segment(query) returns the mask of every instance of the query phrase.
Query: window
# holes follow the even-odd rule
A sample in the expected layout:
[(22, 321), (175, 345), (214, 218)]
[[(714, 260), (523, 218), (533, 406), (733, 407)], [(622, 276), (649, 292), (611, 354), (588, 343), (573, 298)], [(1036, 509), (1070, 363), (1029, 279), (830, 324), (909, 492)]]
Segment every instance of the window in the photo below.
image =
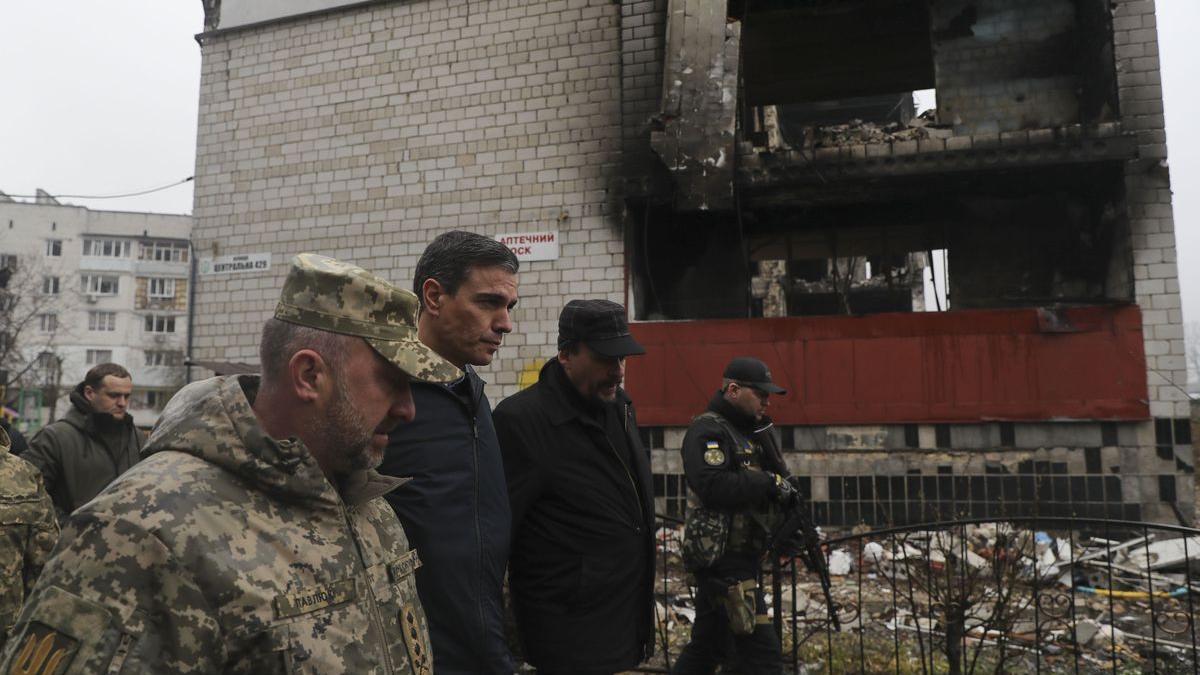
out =
[(130, 257), (131, 247), (131, 242), (127, 240), (113, 239), (97, 239), (89, 238), (83, 240), (83, 255), (97, 257), (113, 257), (117, 258)]
[(682, 474), (654, 474), (654, 485), (656, 502), (661, 499), (661, 508), (669, 515), (679, 517), (685, 516), (687, 509), (687, 488), (685, 478)]
[(112, 296), (117, 294), (119, 290), (119, 277), (115, 275), (86, 274), (82, 276), (82, 290), (85, 294)]
[(112, 362), (113, 356), (112, 350), (100, 349), (88, 349), (86, 352), (86, 365), (95, 365)]
[(139, 256), (140, 260), (150, 260), (164, 262), (187, 262), (189, 258), (189, 248), (187, 243), (160, 241), (143, 242), (140, 247)]
[(42, 293), (45, 295), (57, 295), (60, 291), (60, 279), (56, 276), (43, 276)]
[(175, 279), (171, 278), (150, 278), (148, 286), (148, 295), (152, 298), (173, 298), (175, 294)]
[(46, 256), (53, 257), (61, 257), (62, 253), (62, 240), (58, 239), (46, 239)]
[(17, 267), (17, 256), (13, 254), (0, 254), (0, 269), (8, 269), (15, 270)]
[(148, 390), (144, 392), (146, 407), (147, 409), (162, 410), (171, 397), (171, 392), (154, 390)]
[(90, 331), (111, 332), (116, 330), (116, 313), (103, 311), (88, 311), (88, 326)]
[(175, 351), (149, 350), (145, 352), (145, 366), (178, 366), (182, 364), (183, 360), (183, 356), (181, 352)]
[(147, 315), (145, 318), (145, 331), (155, 333), (175, 333), (175, 316), (153, 315)]
[(52, 313), (38, 314), (39, 325), (40, 331), (44, 333), (54, 333), (57, 329), (57, 315)]

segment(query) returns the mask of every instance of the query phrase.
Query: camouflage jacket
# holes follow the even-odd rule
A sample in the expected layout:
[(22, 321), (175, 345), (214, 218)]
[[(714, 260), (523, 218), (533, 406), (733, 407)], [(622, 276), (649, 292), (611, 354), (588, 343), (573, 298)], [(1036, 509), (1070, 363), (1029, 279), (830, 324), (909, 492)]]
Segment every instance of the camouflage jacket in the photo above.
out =
[(145, 450), (146, 458), (70, 517), (55, 556), (50, 560), (16, 626), (0, 664), (0, 673), (431, 673), (426, 620), (416, 593), (412, 574), (420, 563), (383, 495), (405, 480), (383, 477), (372, 471), (349, 477), (336, 489), (301, 442), (271, 439), (259, 425), (249, 404), (257, 392), (257, 376), (218, 377), (185, 387), (171, 400)]
[(41, 474), (33, 465), (9, 453), (7, 434), (0, 430), (0, 648), (5, 638), (57, 540), (59, 531), (52, 502), (44, 488)]

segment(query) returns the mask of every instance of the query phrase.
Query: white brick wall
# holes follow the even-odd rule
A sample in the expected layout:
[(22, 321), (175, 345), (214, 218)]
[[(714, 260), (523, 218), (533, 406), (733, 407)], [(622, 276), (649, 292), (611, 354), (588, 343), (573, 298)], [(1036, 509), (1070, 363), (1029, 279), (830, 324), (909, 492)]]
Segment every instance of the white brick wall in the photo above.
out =
[(195, 238), (199, 256), (270, 251), (275, 267), (265, 275), (203, 280), (197, 289), (196, 358), (255, 362), (259, 329), (272, 310), (291, 255), (310, 250), (356, 262), (408, 288), (417, 258), (431, 238), (448, 229), (465, 229), (491, 235), (504, 231), (557, 229), (563, 236), (562, 256), (558, 261), (529, 263), (521, 269), (516, 330), (486, 373), (493, 402), (518, 390), (517, 379), (553, 353), (558, 310), (571, 297), (605, 297), (624, 302), (624, 248), (610, 195), (620, 155), (619, 6), (608, 0), (421, 0), (356, 9), (208, 37), (204, 40), (195, 200)]
[(1113, 3), (1114, 47), (1122, 127), (1138, 134), (1140, 161), (1131, 163), (1126, 172), (1126, 185), (1130, 219), (1135, 298), (1143, 311), (1151, 415), (1155, 417), (1189, 417), (1190, 412), (1184, 391), (1186, 384), (1183, 337), (1169, 177), (1165, 168), (1154, 166), (1155, 161), (1166, 158), (1166, 143), (1155, 15), (1153, 0), (1118, 0)]

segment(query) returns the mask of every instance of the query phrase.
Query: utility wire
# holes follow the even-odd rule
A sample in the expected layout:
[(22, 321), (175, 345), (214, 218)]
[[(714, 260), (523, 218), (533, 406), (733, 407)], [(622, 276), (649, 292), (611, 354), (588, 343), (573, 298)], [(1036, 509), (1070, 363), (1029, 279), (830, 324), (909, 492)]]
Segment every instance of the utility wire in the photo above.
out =
[(5, 196), (16, 199), (37, 199), (48, 195), (55, 199), (63, 198), (82, 199), (115, 199), (139, 196), (153, 193), (174, 187), (194, 180), (194, 176), (189, 176), (179, 181), (153, 188), (135, 192), (121, 194), (105, 195), (84, 195), (58, 194), (46, 193), (46, 195), (16, 195), (1, 193)]

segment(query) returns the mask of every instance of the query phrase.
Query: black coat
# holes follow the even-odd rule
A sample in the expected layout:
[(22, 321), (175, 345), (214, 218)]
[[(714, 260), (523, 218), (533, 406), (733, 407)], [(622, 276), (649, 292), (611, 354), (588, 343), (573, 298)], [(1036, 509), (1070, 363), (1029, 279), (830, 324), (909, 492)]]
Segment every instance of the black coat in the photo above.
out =
[(501, 587), (508, 556), (511, 523), (502, 460), (482, 379), (469, 366), (466, 370), (470, 388), (470, 407), (445, 385), (414, 382), (411, 386), (417, 415), (413, 421), (399, 426), (391, 435), (380, 473), (413, 478), (409, 483), (386, 496), (404, 526), (411, 546), (416, 549), (423, 563), (416, 573), (417, 589), (427, 615), (436, 673), (512, 673), (514, 669), (505, 638)]
[(568, 672), (586, 670), (614, 672), (629, 669), (642, 661), (653, 649), (654, 512), (649, 456), (639, 440), (633, 406), (622, 389), (614, 406), (621, 416), (629, 451), (627, 459), (620, 457), (601, 426), (585, 413), (560, 364), (554, 358), (543, 367), (537, 384), (501, 402), (494, 414), (501, 445), (513, 514), (513, 540), (509, 577), (516, 619), (526, 660), (540, 669)]
[(686, 481), (704, 507), (732, 514), (727, 552), (707, 572), (723, 577), (750, 578), (757, 574), (768, 537), (757, 522), (778, 523), (775, 499), (778, 493), (774, 475), (789, 476), (788, 469), (771, 431), (772, 424), (769, 418), (758, 420), (738, 410), (718, 392), (710, 402), (707, 410), (721, 416), (730, 429), (708, 416), (700, 416), (693, 421), (685, 435), (681, 449)]
[[(738, 448), (720, 423), (708, 417), (697, 417), (688, 428), (681, 449), (684, 471), (689, 486), (704, 506), (715, 509), (733, 511), (753, 508), (771, 499), (777, 492), (772, 472), (788, 477), (789, 473), (770, 431), (771, 423), (769, 419), (758, 421), (740, 412), (719, 393), (709, 402), (708, 411), (718, 413), (746, 440), (757, 444), (761, 451), (756, 460), (761, 469), (753, 470), (742, 468), (736, 460)], [(715, 443), (720, 449), (720, 462), (714, 464), (704, 460), (709, 443)]]
[(71, 407), (61, 419), (42, 428), (29, 442), (29, 448), (20, 457), (38, 467), (43, 475), (47, 490), (53, 501), (61, 525), (75, 509), (90, 501), (114, 480), (139, 461), (144, 440), (142, 432), (137, 429), (130, 413), (117, 422), (110, 414), (94, 412), (83, 392), (84, 386), (81, 382), (70, 394)]

